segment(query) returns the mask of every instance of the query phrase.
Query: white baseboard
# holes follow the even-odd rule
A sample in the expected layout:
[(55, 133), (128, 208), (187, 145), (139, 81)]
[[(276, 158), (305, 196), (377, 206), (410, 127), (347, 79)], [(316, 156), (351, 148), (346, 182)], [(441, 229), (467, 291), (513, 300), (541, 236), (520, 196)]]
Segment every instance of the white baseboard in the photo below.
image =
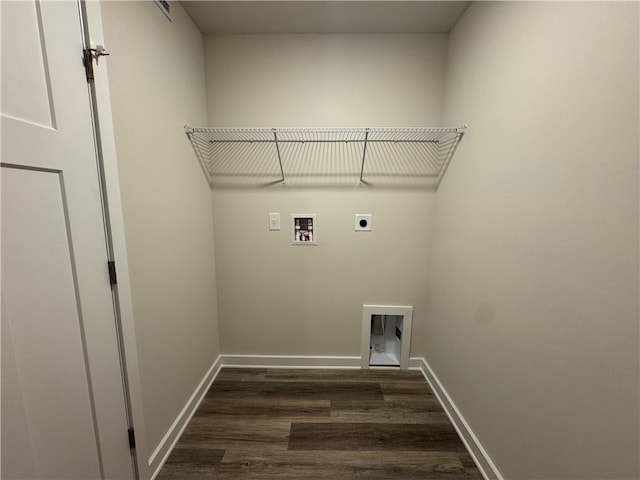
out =
[(422, 371), (423, 367), (424, 358), (422, 357), (410, 357), (409, 360), (409, 369), (414, 370), (418, 370)]
[(218, 356), (193, 393), (155, 450), (148, 459), (149, 471), (153, 472), (150, 478), (154, 480), (158, 474), (199, 406), (208, 390), (218, 374), (222, 366), (221, 356)]
[(478, 439), (440, 381), (424, 358), (411, 359), (414, 360), (419, 360), (420, 364), (419, 368), (425, 377), (453, 425), (479, 469), (484, 478), (488, 480), (503, 480), (502, 476), (497, 468), (490, 458)]
[[(221, 366), (232, 368), (319, 368), (346, 369), (361, 369), (361, 357), (349, 356), (298, 356), (276, 355), (233, 355), (223, 354), (221, 357)], [(410, 357), (408, 365), (408, 369), (418, 370), (422, 371), (424, 359), (421, 357)], [(377, 369), (385, 369), (386, 367), (371, 367)], [(394, 369), (398, 367), (387, 367), (390, 369)]]
[(353, 356), (300, 356), (278, 355), (221, 355), (222, 359), (222, 366), (229, 367), (260, 368), (324, 368), (347, 369), (360, 369), (361, 358)]

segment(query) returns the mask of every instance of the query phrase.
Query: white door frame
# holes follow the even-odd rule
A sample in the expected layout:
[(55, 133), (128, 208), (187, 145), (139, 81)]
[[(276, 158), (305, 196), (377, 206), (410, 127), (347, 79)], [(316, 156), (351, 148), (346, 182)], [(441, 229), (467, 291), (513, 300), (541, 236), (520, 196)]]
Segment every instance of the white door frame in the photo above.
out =
[[(101, 163), (105, 214), (112, 258), (115, 263), (117, 275), (117, 284), (114, 288), (116, 311), (119, 321), (125, 386), (128, 392), (130, 420), (135, 431), (137, 475), (141, 479), (149, 479), (152, 473), (149, 467), (148, 460), (150, 454), (146, 440), (146, 436), (137, 351), (132, 298), (125, 237), (124, 220), (121, 198), (110, 95), (108, 81), (107, 61), (103, 61), (94, 66), (94, 80), (92, 90), (92, 98), (98, 156)], [(91, 49), (103, 44), (108, 53), (108, 45), (105, 46), (100, 1), (83, 1), (85, 35)]]

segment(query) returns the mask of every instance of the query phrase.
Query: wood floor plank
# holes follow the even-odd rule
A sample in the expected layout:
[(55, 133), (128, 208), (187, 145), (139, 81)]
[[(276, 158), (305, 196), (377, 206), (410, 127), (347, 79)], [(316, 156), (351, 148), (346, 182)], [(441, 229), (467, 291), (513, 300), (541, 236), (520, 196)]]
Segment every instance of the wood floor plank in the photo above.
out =
[(331, 406), (330, 400), (297, 399), (298, 400), (275, 398), (249, 397), (234, 399), (233, 402), (221, 401), (213, 396), (211, 397), (205, 397), (198, 410), (197, 415), (201, 416), (208, 415), (229, 415), (256, 416), (268, 415), (275, 418), (279, 417), (330, 416)]
[(480, 472), (475, 464), (474, 460), (468, 452), (460, 452), (458, 455), (462, 464), (465, 469), (465, 473), (469, 476), (467, 477), (474, 480), (484, 480), (484, 478)]
[(445, 412), (435, 396), (424, 396), (422, 397), (414, 397), (410, 399), (398, 400), (373, 400), (369, 399), (359, 400), (334, 400), (330, 402), (331, 410), (337, 410), (355, 408), (360, 408), (375, 407), (381, 404), (393, 406), (395, 408), (404, 409), (408, 412)]
[(369, 370), (353, 369), (273, 369), (267, 371), (264, 377), (264, 381), (295, 382), (305, 381), (322, 382), (368, 382), (383, 383), (390, 382), (394, 383), (405, 382), (413, 383), (424, 381), (424, 378), (420, 371), (404, 370), (368, 369)]
[(320, 423), (333, 421), (329, 413), (317, 416), (291, 413), (290, 415), (280, 415), (274, 416), (269, 414), (245, 416), (241, 414), (233, 415), (199, 415), (192, 418), (190, 425), (196, 426), (200, 426), (204, 429), (210, 429), (212, 425), (226, 425), (237, 422), (238, 424), (269, 425), (271, 422), (274, 425), (298, 423)]
[(380, 480), (481, 480), (481, 476), (439, 403), (420, 372), (378, 369), (362, 370), (320, 370), (222, 368), (157, 478), (161, 480), (297, 480), (301, 479)]
[(257, 480), (342, 479), (388, 480), (393, 479), (412, 480), (445, 479), (457, 479), (468, 478), (465, 470), (456, 454), (437, 452), (350, 452), (338, 451), (324, 452), (320, 455), (316, 452), (293, 451), (273, 452), (266, 453), (255, 449), (242, 451), (231, 448), (226, 454), (217, 471), (219, 479), (228, 480), (245, 479), (249, 478)]
[(220, 399), (252, 398), (264, 398), (322, 400), (344, 400), (366, 398), (383, 400), (383, 395), (379, 383), (364, 382), (360, 383), (334, 382), (255, 382), (249, 381), (243, 382), (215, 381), (206, 396), (209, 398)]
[(383, 394), (413, 394), (417, 396), (428, 395), (433, 395), (433, 394), (429, 386), (426, 382), (387, 382), (379, 384)]
[(433, 399), (434, 405), (440, 405), (435, 395), (431, 395), (427, 397), (423, 397), (414, 393), (393, 393), (391, 394), (383, 394), (383, 400), (390, 402), (411, 402), (417, 399), (422, 398), (429, 398)]
[(227, 449), (231, 447), (259, 445), (264, 448), (280, 445), (284, 446), (288, 445), (288, 439), (291, 422), (268, 419), (261, 421), (243, 419), (239, 417), (228, 419), (219, 418), (214, 423), (198, 416), (194, 416), (181, 437), (179, 445), (194, 447), (205, 444), (211, 448)]
[(331, 402), (331, 420), (337, 422), (362, 423), (366, 422), (377, 423), (398, 423), (449, 424), (449, 420), (446, 414), (434, 399), (434, 403), (424, 402), (397, 402), (375, 401), (337, 401)]
[(218, 374), (215, 381), (264, 381), (268, 370), (265, 368), (222, 368)]
[(218, 466), (215, 466), (208, 469), (194, 469), (177, 465), (167, 465), (165, 464), (156, 478), (156, 480), (183, 480), (187, 479), (192, 480), (217, 480), (220, 478), (218, 474)]
[(156, 480), (180, 480), (186, 478), (207, 479), (211, 479), (215, 478), (214, 474), (225, 453), (225, 450), (207, 448), (206, 445), (201, 445), (197, 448), (188, 448), (177, 446), (172, 452)]
[(455, 452), (464, 451), (464, 447), (455, 430), (451, 425), (434, 424), (430, 425), (416, 424), (352, 423), (292, 423), (288, 446), (289, 450), (332, 450), (375, 451), (380, 450), (391, 451), (426, 451)]
[(209, 467), (220, 463), (225, 453), (226, 450), (209, 448), (208, 446), (201, 446), (198, 448), (185, 448), (178, 446), (171, 453), (167, 461), (167, 464), (181, 465), (187, 464), (197, 466)]

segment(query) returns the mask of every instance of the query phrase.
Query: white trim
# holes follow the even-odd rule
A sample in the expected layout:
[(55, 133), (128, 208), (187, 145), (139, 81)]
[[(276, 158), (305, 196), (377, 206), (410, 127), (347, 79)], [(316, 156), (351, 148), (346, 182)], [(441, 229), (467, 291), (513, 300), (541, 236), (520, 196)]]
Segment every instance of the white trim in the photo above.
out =
[(423, 360), (424, 361), (423, 357), (410, 357), (409, 360), (408, 365), (408, 369), (413, 370), (418, 370), (422, 371)]
[[(361, 357), (349, 356), (301, 356), (279, 355), (241, 355), (221, 354), (221, 366), (229, 368), (290, 368), (297, 369), (314, 368), (337, 369), (360, 369)], [(408, 369), (422, 371), (424, 359), (421, 357), (411, 357), (408, 362)], [(372, 369), (378, 369), (397, 370), (397, 367), (369, 367)]]
[(219, 372), (222, 366), (222, 359), (219, 355), (216, 360), (209, 369), (164, 436), (148, 460), (149, 470), (155, 472), (150, 476), (151, 480), (155, 479), (193, 416), (198, 408)]
[[(149, 474), (145, 460), (148, 451), (142, 397), (133, 308), (124, 225), (113, 122), (108, 76), (108, 62), (104, 61), (94, 66), (94, 81), (99, 128), (106, 193), (105, 201), (108, 205), (112, 247), (116, 266), (118, 281), (117, 285), (118, 305), (123, 345), (123, 358), (125, 365), (132, 422), (136, 438), (135, 456), (139, 479), (149, 479)], [(100, 2), (85, 1), (88, 30), (92, 47), (105, 45)]]
[(324, 368), (347, 369), (360, 369), (360, 357), (348, 356), (304, 356), (282, 355), (221, 355), (222, 359), (222, 366), (226, 367), (255, 368)]
[(414, 358), (413, 361), (419, 360), (421, 365), (419, 367), (437, 398), (453, 425), (484, 478), (488, 480), (503, 480), (502, 476), (466, 420), (432, 369), (424, 358)]

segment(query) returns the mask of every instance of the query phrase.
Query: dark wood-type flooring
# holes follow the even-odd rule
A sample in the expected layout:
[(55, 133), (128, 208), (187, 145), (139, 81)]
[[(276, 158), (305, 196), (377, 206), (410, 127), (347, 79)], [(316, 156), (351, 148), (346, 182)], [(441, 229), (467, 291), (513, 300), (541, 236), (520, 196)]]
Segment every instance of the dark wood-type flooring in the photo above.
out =
[(367, 370), (227, 369), (222, 369), (159, 475), (157, 480), (200, 479), (237, 480), (357, 479), (378, 480), (478, 479), (482, 477), (421, 373), (413, 371)]

